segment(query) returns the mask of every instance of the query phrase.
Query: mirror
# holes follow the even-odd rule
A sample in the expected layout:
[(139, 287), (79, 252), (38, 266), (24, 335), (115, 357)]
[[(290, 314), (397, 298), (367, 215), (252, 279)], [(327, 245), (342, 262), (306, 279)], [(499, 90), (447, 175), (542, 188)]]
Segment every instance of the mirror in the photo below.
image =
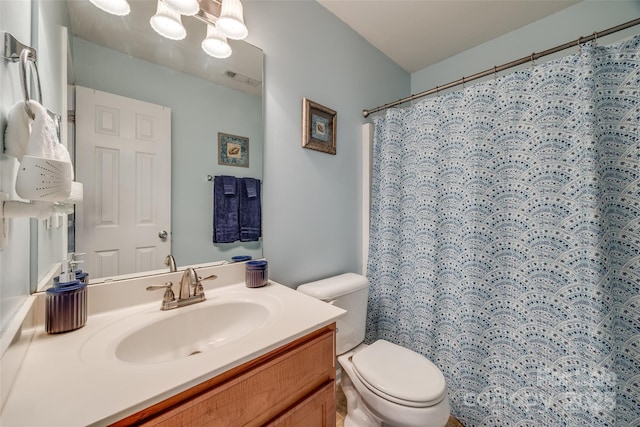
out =
[[(187, 31), (187, 38), (179, 42), (163, 38), (151, 29), (148, 19), (155, 13), (157, 0), (138, 0), (130, 2), (131, 14), (124, 17), (110, 15), (100, 10), (87, 1), (68, 0), (67, 4), (70, 18), (69, 38), (70, 56), (68, 71), (70, 88), (68, 97), (70, 106), (75, 96), (74, 85), (171, 108), (171, 133), (170, 188), (158, 188), (159, 194), (171, 193), (169, 230), (158, 229), (155, 233), (168, 232), (171, 250), (161, 254), (163, 258), (171, 252), (178, 267), (231, 260), (232, 255), (249, 255), (255, 258), (262, 256), (262, 241), (216, 244), (212, 243), (213, 213), (213, 182), (208, 179), (219, 174), (262, 179), (262, 151), (263, 129), (262, 98), (262, 69), (263, 59), (261, 50), (245, 42), (229, 40), (234, 53), (227, 59), (211, 58), (199, 47), (206, 33), (206, 24), (193, 17), (183, 17), (182, 22)], [(219, 165), (218, 132), (248, 138), (248, 167)], [(92, 283), (99, 283), (115, 277), (166, 272), (168, 267), (141, 272), (120, 270), (116, 255), (116, 262), (88, 259), (79, 267), (89, 273)], [(70, 216), (69, 241), (70, 252), (83, 252), (81, 231)], [(68, 125), (70, 147), (76, 134), (76, 144), (83, 144), (78, 127), (85, 112), (79, 110), (75, 112), (76, 123)], [(84, 204), (96, 202), (92, 199), (93, 183), (84, 186)], [(80, 174), (78, 153), (75, 149), (76, 181), (88, 180)], [(116, 211), (117, 216), (130, 213)], [(57, 259), (64, 259), (64, 252)]]

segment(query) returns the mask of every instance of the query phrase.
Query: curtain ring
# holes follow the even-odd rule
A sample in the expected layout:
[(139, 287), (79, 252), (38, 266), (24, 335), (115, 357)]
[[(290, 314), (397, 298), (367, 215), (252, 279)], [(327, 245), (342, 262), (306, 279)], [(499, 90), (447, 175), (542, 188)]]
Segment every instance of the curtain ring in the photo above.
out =
[(595, 30), (593, 34), (594, 48), (597, 48), (597, 40), (598, 34)]
[(535, 52), (530, 55), (530, 59), (532, 66), (532, 68), (536, 66), (535, 59)]
[(462, 86), (464, 90), (465, 88), (465, 78), (463, 75), (462, 80)]
[(494, 80), (497, 80), (497, 66), (494, 65)]
[(20, 54), (20, 58), (19, 67), (21, 79), (21, 84), (24, 98), (25, 106), (27, 113), (31, 119), (35, 119), (35, 115), (29, 104), (30, 98), (27, 77), (27, 63), (29, 63), (31, 67), (31, 72), (32, 80), (35, 80), (35, 87), (37, 94), (37, 101), (42, 105), (42, 94), (40, 81), (36, 63), (32, 58), (30, 49), (23, 49)]
[(582, 36), (580, 36), (577, 41), (577, 45), (579, 49), (578, 53), (581, 54), (582, 52)]

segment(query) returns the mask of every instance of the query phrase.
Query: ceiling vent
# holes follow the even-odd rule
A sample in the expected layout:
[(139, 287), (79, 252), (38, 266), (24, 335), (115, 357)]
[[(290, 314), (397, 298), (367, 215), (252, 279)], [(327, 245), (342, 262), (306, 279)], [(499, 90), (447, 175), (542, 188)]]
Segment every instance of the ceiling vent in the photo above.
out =
[(237, 82), (249, 85), (253, 87), (258, 87), (261, 83), (261, 81), (257, 80), (236, 72), (229, 70), (228, 70), (223, 74), (227, 77)]

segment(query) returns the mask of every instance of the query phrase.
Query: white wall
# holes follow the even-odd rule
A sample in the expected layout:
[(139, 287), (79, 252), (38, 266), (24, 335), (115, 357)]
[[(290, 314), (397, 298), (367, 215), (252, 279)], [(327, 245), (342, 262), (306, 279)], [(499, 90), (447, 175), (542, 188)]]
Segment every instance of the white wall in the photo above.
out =
[[(592, 35), (594, 31), (601, 31), (640, 17), (640, 0), (586, 0), (524, 27), (459, 54), (412, 74), (411, 79), (411, 93), (418, 93), (450, 82), (509, 62), (577, 39), (582, 36)], [(598, 40), (598, 44), (608, 44), (616, 40), (640, 33), (640, 25)], [(545, 62), (553, 58), (578, 53), (578, 47), (539, 59), (538, 63)]]
[[(264, 254), (269, 261), (271, 279), (292, 286), (311, 280), (350, 271), (360, 271), (362, 262), (360, 193), (361, 183), (361, 124), (366, 122), (360, 111), (409, 94), (410, 76), (404, 71), (315, 1), (269, 1), (245, 0), (245, 21), (249, 29), (249, 42), (263, 49), (265, 56), (265, 101), (264, 194), (263, 206)], [(304, 97), (337, 111), (337, 156), (301, 148), (302, 97)]]

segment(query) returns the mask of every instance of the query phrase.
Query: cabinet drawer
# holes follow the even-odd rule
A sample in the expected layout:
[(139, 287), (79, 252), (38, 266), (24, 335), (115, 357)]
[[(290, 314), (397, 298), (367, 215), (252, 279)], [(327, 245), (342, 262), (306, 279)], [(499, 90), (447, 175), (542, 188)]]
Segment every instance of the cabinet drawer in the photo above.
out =
[[(335, 377), (335, 325), (332, 324), (221, 375), (117, 423), (115, 425), (177, 426), (255, 426), (264, 425), (276, 417), (280, 417), (289, 409), (304, 401), (318, 390), (329, 385), (333, 390)], [(333, 412), (335, 417), (335, 401)]]

